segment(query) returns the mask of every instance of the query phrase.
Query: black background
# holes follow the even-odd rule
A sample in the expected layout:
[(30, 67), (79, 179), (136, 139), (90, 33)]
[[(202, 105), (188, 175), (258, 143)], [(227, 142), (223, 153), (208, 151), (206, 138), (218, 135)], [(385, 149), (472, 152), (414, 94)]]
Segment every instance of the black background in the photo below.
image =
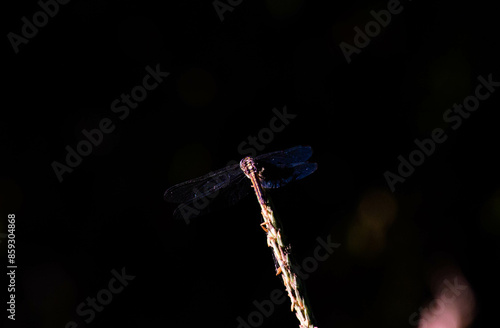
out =
[[(339, 46), (343, 41), (353, 45), (354, 29), (374, 20), (369, 11), (386, 9), (387, 2), (254, 1), (244, 0), (220, 19), (211, 1), (73, 1), (63, 6), (16, 54), (6, 35), (11, 32), (21, 35), (22, 17), (31, 18), (40, 8), (35, 0), (4, 4), (4, 94), (1, 115), (2, 170), (0, 176), (1, 230), (7, 230), (7, 213), (16, 213), (17, 299), (16, 322), (0, 319), (10, 326), (63, 328), (71, 319), (81, 327), (194, 327), (207, 324), (237, 328), (237, 316), (245, 318), (256, 309), (252, 302), (266, 300), (273, 289), (283, 289), (261, 228), (257, 202), (254, 195), (227, 209), (192, 220), (189, 224), (171, 218), (176, 205), (163, 202), (163, 192), (171, 185), (205, 174), (243, 156), (237, 146), (269, 125), (275, 109), (297, 115), (263, 147), (262, 153), (300, 145), (311, 145), (319, 170), (305, 179), (271, 194), (297, 261), (313, 255), (318, 237), (342, 244), (304, 281), (318, 327), (412, 327), (409, 317), (434, 299), (432, 282), (444, 269), (465, 277), (476, 299), (474, 327), (489, 326), (496, 318), (500, 222), (498, 90), (454, 130), (443, 121), (443, 112), (473, 93), (480, 75), (499, 82), (498, 15), (492, 4), (409, 1), (402, 2), (403, 10), (348, 63)], [(116, 128), (59, 183), (51, 164), (65, 161), (67, 145), (74, 148), (83, 138), (82, 129), (95, 129), (104, 117), (112, 120)], [(448, 138), (392, 193), (383, 172), (397, 173), (400, 155), (406, 158), (417, 147), (413, 140), (429, 138), (433, 129), (444, 128)], [(78, 305), (107, 286), (115, 269), (136, 277), (88, 324), (75, 312)], [(142, 83), (148, 65), (170, 73), (124, 120), (110, 110), (112, 102)], [(286, 300), (261, 322), (260, 327), (295, 327), (299, 325)], [(0, 247), (5, 255), (7, 242), (4, 236)]]

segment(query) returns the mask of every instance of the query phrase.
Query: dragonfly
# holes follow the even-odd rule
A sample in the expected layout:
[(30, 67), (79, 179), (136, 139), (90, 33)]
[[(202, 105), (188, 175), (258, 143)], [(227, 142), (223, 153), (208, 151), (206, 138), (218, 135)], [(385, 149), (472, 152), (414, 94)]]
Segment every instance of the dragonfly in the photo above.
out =
[(248, 168), (249, 163), (253, 165), (258, 182), (263, 189), (274, 189), (282, 187), (294, 181), (302, 179), (313, 173), (317, 168), (317, 163), (306, 162), (312, 155), (312, 149), (308, 146), (297, 146), (284, 150), (262, 154), (253, 158), (245, 157), (240, 163), (232, 164), (198, 178), (192, 179), (173, 186), (166, 190), (163, 198), (168, 202), (181, 204), (175, 210), (173, 216), (177, 219), (182, 219), (189, 223), (190, 219), (197, 217), (218, 209), (233, 205), (246, 196), (252, 191), (253, 180), (249, 179), (244, 171)]

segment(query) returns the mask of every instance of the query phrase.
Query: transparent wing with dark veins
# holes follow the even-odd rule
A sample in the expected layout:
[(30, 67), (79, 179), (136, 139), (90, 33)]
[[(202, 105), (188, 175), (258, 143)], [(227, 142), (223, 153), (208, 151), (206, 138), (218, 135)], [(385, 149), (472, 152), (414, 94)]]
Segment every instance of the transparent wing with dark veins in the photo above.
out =
[(194, 198), (189, 201), (181, 203), (174, 211), (174, 218), (188, 221), (196, 217), (212, 212), (218, 211), (234, 205), (242, 199), (251, 193), (252, 189), (250, 180), (243, 174), (236, 177), (231, 184), (219, 189), (218, 192), (206, 194), (206, 197), (198, 197)]
[(173, 186), (166, 190), (164, 194), (164, 199), (169, 202), (176, 203), (180, 203), (192, 201), (194, 199), (202, 197), (208, 197), (210, 194), (215, 193), (219, 190), (226, 187), (232, 183), (238, 178), (244, 175), (239, 166), (239, 164), (234, 164), (202, 176)]

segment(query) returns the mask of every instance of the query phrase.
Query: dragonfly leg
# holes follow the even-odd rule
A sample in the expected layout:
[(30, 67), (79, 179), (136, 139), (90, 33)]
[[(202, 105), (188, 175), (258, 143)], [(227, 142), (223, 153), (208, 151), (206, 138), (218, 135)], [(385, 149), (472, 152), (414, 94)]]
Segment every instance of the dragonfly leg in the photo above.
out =
[(264, 222), (260, 224), (260, 225), (265, 232), (267, 233), (269, 230), (263, 225), (267, 225), (267, 222)]
[(281, 267), (278, 267), (276, 275), (277, 276), (282, 273), (282, 271)]
[(264, 174), (264, 169), (266, 168), (262, 167), (260, 171), (257, 173), (260, 179), (263, 180), (264, 180), (264, 176), (263, 172)]

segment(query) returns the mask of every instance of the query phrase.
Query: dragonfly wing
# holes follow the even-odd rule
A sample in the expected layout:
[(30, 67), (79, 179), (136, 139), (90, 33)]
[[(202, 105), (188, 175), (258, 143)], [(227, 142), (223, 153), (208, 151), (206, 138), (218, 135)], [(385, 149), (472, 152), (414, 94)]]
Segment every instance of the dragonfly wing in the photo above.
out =
[(250, 193), (252, 189), (250, 180), (243, 174), (237, 176), (232, 182), (232, 183), (224, 188), (219, 189), (217, 192), (208, 194), (204, 197), (197, 197), (190, 200), (179, 205), (174, 212), (174, 218), (184, 220), (189, 222), (189, 220), (202, 215), (228, 207), (233, 205)]
[[(186, 220), (205, 214), (219, 208), (223, 208), (234, 204), (247, 195), (252, 191), (250, 180), (243, 173), (238, 164), (234, 164), (201, 177), (181, 183), (169, 188), (164, 195), (166, 201), (180, 204), (174, 212), (174, 217)], [(293, 181), (302, 179), (315, 171), (317, 167), (317, 163), (306, 163), (312, 154), (312, 149), (308, 146), (298, 146), (286, 150), (260, 155), (255, 158), (258, 165), (265, 169), (260, 171), (263, 175), (262, 184), (264, 188), (277, 188), (285, 185)]]
[(255, 159), (260, 162), (269, 163), (275, 165), (281, 164), (300, 163), (307, 161), (312, 155), (312, 150), (310, 146), (295, 146), (297, 147), (290, 148), (286, 150), (273, 152), (257, 156)]
[(226, 187), (241, 175), (244, 175), (239, 166), (239, 164), (235, 164), (210, 173), (201, 177), (184, 182), (173, 186), (166, 190), (164, 194), (164, 199), (169, 202), (180, 203), (188, 202), (194, 199), (208, 196), (211, 194), (215, 193), (219, 190)]
[[(263, 173), (265, 177), (261, 183), (263, 187), (267, 189), (278, 188), (286, 185), (291, 182), (302, 179), (306, 177), (316, 171), (317, 167), (317, 163), (310, 163), (306, 162), (304, 163), (280, 164), (275, 166), (274, 170), (279, 171), (279, 174), (266, 174), (266, 169), (265, 167)], [(268, 172), (271, 167), (267, 167)]]

